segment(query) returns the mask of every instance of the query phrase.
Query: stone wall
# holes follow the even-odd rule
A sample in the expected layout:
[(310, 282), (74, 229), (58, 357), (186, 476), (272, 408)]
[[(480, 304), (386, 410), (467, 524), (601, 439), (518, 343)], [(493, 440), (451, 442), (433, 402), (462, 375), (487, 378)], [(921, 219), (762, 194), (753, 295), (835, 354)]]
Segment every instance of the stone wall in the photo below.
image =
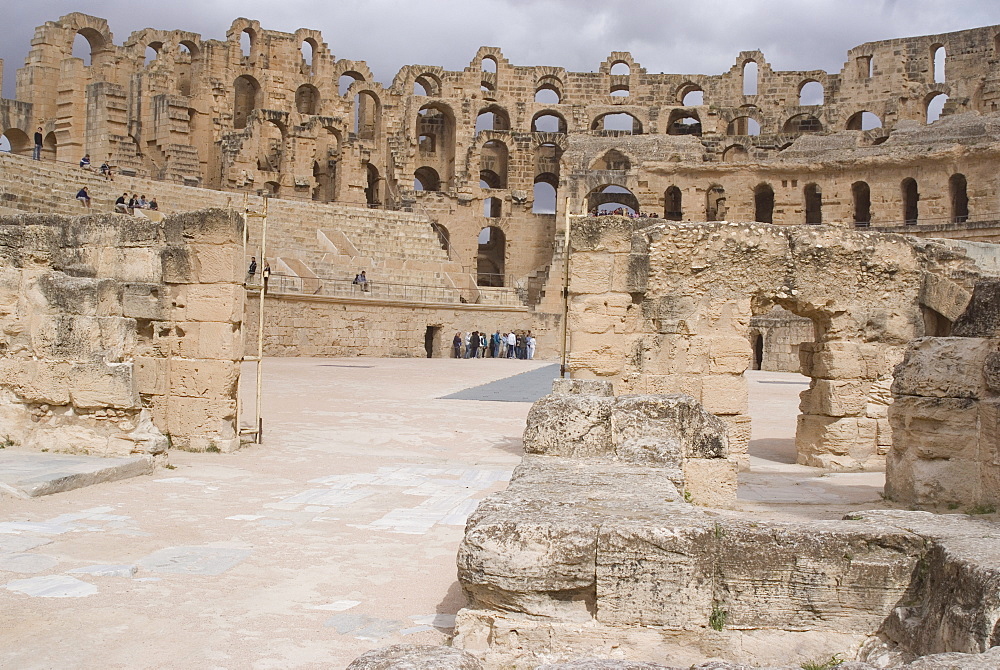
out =
[(242, 221), (231, 212), (216, 210), (168, 217), (161, 223), (116, 214), (77, 217), (26, 215), (0, 218), (0, 253), (2, 257), (0, 296), (0, 410), (5, 435), (28, 448), (119, 455), (138, 451), (159, 452), (171, 444), (180, 448), (230, 450), (238, 446), (235, 397), (242, 351)]
[(753, 316), (750, 321), (750, 342), (753, 353), (752, 369), (786, 372), (800, 372), (799, 348), (802, 343), (814, 341), (815, 336), (813, 323), (808, 319), (796, 316), (780, 308), (775, 308), (766, 314)]
[(968, 301), (976, 267), (960, 250), (894, 235), (855, 232), (824, 226), (790, 228), (760, 224), (680, 224), (604, 216), (580, 220), (573, 225), (570, 279), (570, 368), (574, 377), (613, 379), (617, 393), (685, 393), (699, 400), (707, 409), (730, 422), (732, 451), (741, 453), (750, 435), (744, 372), (751, 363), (749, 333), (751, 317), (777, 305), (816, 324), (814, 341), (800, 344), (801, 371), (814, 379), (802, 398), (796, 441), (800, 463), (831, 468), (877, 467), (891, 440), (886, 412), (892, 371), (910, 340), (957, 318)]

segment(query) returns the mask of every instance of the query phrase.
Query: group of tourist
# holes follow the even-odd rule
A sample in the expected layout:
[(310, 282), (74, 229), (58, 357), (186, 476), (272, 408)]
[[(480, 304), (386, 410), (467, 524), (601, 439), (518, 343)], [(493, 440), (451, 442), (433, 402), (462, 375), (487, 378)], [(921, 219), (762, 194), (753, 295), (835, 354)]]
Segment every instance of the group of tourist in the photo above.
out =
[(612, 211), (595, 209), (591, 211), (591, 215), (596, 217), (601, 216), (622, 216), (632, 218), (659, 218), (659, 215), (655, 213), (633, 212), (623, 207), (620, 207)]
[[(109, 154), (108, 159), (102, 163), (99, 169), (99, 174), (109, 181), (114, 181), (113, 176), (113, 169), (110, 162), (111, 158)], [(80, 160), (79, 165), (80, 168), (89, 171), (93, 169), (89, 153)]]
[(114, 212), (123, 213), (134, 214), (136, 209), (143, 210), (158, 210), (158, 204), (154, 196), (148, 201), (145, 195), (138, 196), (133, 192), (130, 197), (126, 190), (115, 202)]
[(457, 332), (453, 339), (453, 348), (454, 358), (515, 358), (525, 360), (533, 359), (536, 343), (531, 331), (511, 331), (502, 333), (498, 330), (492, 334), (476, 331), (465, 333)]

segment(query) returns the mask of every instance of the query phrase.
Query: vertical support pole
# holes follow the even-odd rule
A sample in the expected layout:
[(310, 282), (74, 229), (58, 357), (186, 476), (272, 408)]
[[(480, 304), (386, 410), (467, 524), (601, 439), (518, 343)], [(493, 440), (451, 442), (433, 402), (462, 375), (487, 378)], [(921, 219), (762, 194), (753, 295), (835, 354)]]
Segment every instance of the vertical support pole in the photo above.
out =
[(569, 296), (568, 292), (569, 280), (569, 255), (570, 233), (570, 200), (567, 196), (565, 200), (564, 223), (564, 242), (563, 285), (562, 289), (563, 295), (562, 334), (561, 354), (560, 377), (566, 377), (568, 372), (567, 360), (568, 354), (567, 348), (568, 340), (568, 318)]
[[(263, 444), (262, 429), (261, 402), (262, 394), (262, 369), (263, 347), (264, 307), (264, 290), (262, 282), (259, 290), (258, 333), (256, 371), (256, 389), (255, 424), (257, 431), (257, 444)], [(267, 215), (268, 205), (268, 198), (265, 196), (262, 211), (262, 228), (260, 253), (261, 257), (261, 268), (266, 266)]]

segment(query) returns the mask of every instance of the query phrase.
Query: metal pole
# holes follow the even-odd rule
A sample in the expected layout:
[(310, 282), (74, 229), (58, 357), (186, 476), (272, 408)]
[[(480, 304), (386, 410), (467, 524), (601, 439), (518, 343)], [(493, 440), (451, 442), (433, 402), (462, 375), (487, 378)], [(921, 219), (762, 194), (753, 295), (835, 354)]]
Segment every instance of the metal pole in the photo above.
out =
[[(262, 282), (259, 291), (258, 337), (256, 369), (256, 388), (255, 423), (257, 430), (257, 444), (263, 444), (262, 431), (261, 402), (262, 394), (262, 367), (263, 345), (264, 309), (264, 290)], [(268, 208), (268, 198), (264, 197), (262, 212), (261, 255), (261, 268), (266, 267), (267, 212)]]
[(567, 196), (565, 200), (564, 233), (564, 240), (563, 287), (562, 286), (563, 298), (562, 339), (561, 354), (560, 377), (566, 377), (568, 372), (567, 365), (568, 316), (569, 302), (569, 296), (568, 292), (569, 282), (569, 255), (570, 233), (570, 214), (569, 212), (570, 200)]

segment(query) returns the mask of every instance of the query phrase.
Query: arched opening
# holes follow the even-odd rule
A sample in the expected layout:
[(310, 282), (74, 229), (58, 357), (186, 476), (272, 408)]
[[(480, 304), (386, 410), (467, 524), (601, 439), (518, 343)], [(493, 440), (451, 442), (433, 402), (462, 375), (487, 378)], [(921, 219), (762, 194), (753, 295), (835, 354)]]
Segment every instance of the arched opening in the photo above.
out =
[(946, 50), (944, 46), (939, 44), (931, 47), (931, 69), (934, 83), (943, 83), (946, 79), (945, 65), (946, 61)]
[(758, 80), (759, 68), (757, 63), (751, 60), (744, 63), (742, 73), (742, 91), (743, 95), (757, 95), (758, 89)]
[(548, 173), (544, 173), (536, 176), (533, 188), (532, 214), (556, 214), (558, 178), (554, 174)]
[(158, 59), (160, 50), (163, 46), (161, 42), (154, 42), (147, 45), (145, 51), (144, 66), (148, 67), (151, 64)]
[(481, 81), (481, 91), (487, 94), (483, 96), (485, 100), (486, 99), (493, 99), (495, 96), (496, 87), (490, 82), (486, 81)]
[(264, 185), (264, 192), (270, 197), (278, 198), (280, 195), (280, 184), (275, 181), (267, 181)]
[(783, 132), (786, 133), (797, 134), (815, 132), (820, 132), (823, 130), (821, 122), (814, 116), (807, 114), (799, 114), (788, 119), (784, 125)]
[(11, 144), (7, 137), (3, 135), (0, 135), (0, 153), (11, 153)]
[(506, 237), (503, 231), (497, 226), (489, 226), (482, 228), (478, 236), (477, 259), (477, 282), (478, 286), (501, 287), (505, 285), (504, 276), (506, 245)]
[(454, 176), (455, 165), (456, 123), (451, 109), (443, 103), (434, 102), (421, 107), (417, 113), (415, 130), (421, 155), (425, 156), (429, 165), (438, 171), (443, 188), (452, 183)]
[(559, 162), (562, 154), (562, 149), (553, 143), (546, 143), (538, 146), (535, 151), (534, 170), (535, 174), (552, 174), (555, 178), (554, 185), (558, 184), (558, 178), (560, 170)]
[(640, 209), (638, 200), (630, 190), (618, 185), (608, 185), (596, 188), (588, 194), (588, 211), (599, 214), (636, 215)]
[(43, 149), (42, 153), (43, 157), (49, 160), (55, 161), (57, 157), (57, 143), (56, 134), (53, 132), (49, 132), (44, 136), (43, 143)]
[(507, 188), (509, 154), (507, 145), (503, 142), (496, 140), (492, 140), (484, 144), (480, 152), (480, 167), (481, 173), (488, 173), (493, 175), (490, 180), (491, 188)]
[(443, 225), (436, 222), (432, 222), (431, 225), (438, 237), (439, 242), (441, 245), (443, 250), (450, 252), (450, 231)]
[(948, 100), (948, 95), (941, 93), (932, 95), (928, 100), (926, 107), (926, 122), (929, 124), (939, 119), (943, 111), (945, 105)]
[(105, 41), (104, 36), (97, 31), (91, 28), (84, 28), (75, 33), (72, 49), (72, 56), (83, 60), (85, 66), (91, 66), (95, 64), (95, 57), (105, 48)]
[(962, 223), (968, 221), (969, 217), (969, 200), (967, 192), (967, 182), (966, 177), (962, 174), (953, 174), (949, 180), (949, 187), (951, 206), (951, 220), (955, 223)]
[(32, 151), (32, 143), (28, 135), (19, 129), (15, 128), (7, 129), (3, 134), (3, 137), (9, 152), (16, 155), (31, 155)]
[(700, 106), (704, 104), (704, 93), (701, 88), (693, 84), (687, 84), (680, 89), (680, 103), (687, 107)]
[(314, 86), (310, 84), (303, 84), (296, 89), (295, 98), (296, 111), (301, 114), (310, 115), (314, 115), (318, 114), (320, 97), (318, 89)]
[(627, 113), (609, 113), (597, 117), (594, 121), (591, 127), (592, 130), (614, 131), (619, 134), (631, 134), (635, 135), (642, 134), (642, 124), (637, 118)]
[(439, 191), (441, 184), (440, 178), (436, 170), (428, 166), (422, 166), (415, 171), (414, 176), (414, 190), (427, 191)]
[(807, 80), (800, 85), (799, 92), (799, 106), (807, 106), (820, 105), (824, 103), (825, 93), (823, 85), (814, 80)]
[(380, 188), (381, 190), (381, 178), (378, 169), (370, 163), (366, 163), (366, 169), (367, 185), (365, 189), (366, 201), (370, 207), (377, 207), (381, 205)]
[(284, 150), (285, 136), (284, 129), (274, 122), (268, 121), (259, 125), (259, 137), (257, 166), (258, 170), (270, 172), (281, 172)]
[(822, 223), (822, 193), (820, 187), (814, 183), (809, 183), (804, 188), (805, 212), (805, 223), (810, 224), (817, 225)]
[(332, 128), (326, 126), (317, 138), (313, 167), (313, 176), (316, 184), (313, 191), (313, 199), (326, 202), (336, 200), (336, 185), (338, 161), (340, 154), (340, 138), (338, 133)]
[(501, 179), (496, 173), (491, 170), (480, 170), (480, 188), (487, 189), (498, 189), (503, 188)]
[(913, 225), (917, 223), (919, 214), (918, 209), (919, 195), (917, 182), (912, 178), (906, 178), (901, 183), (901, 193), (903, 205), (903, 222), (908, 225)]
[(702, 125), (699, 117), (696, 112), (684, 110), (674, 110), (669, 117), (667, 134), (672, 135), (689, 135), (702, 136)]
[(764, 336), (759, 332), (755, 332), (752, 337), (753, 357), (753, 361), (752, 370), (761, 370), (763, 361), (764, 349)]
[(613, 97), (629, 97), (630, 95), (628, 86), (619, 84), (612, 87), (609, 94)]
[(726, 197), (724, 188), (720, 185), (715, 184), (709, 187), (706, 194), (706, 221), (718, 221), (725, 220), (727, 213)]
[(315, 54), (316, 46), (315, 40), (308, 38), (300, 44), (300, 52), (302, 59), (302, 63), (308, 71), (311, 71), (313, 64)]
[(502, 214), (502, 199), (492, 196), (484, 199), (483, 210), (483, 216), (487, 218), (501, 218)]
[(245, 28), (240, 35), (240, 43), (241, 53), (244, 58), (249, 57), (252, 52), (255, 40), (255, 32), (249, 28)]
[(538, 113), (533, 117), (531, 125), (532, 132), (542, 132), (563, 133), (567, 133), (567, 125), (565, 119), (557, 113), (552, 111), (547, 110)]
[(481, 70), (484, 72), (497, 73), (498, 69), (498, 63), (496, 59), (492, 56), (484, 56), (481, 62)]
[(175, 65), (175, 69), (177, 77), (177, 81), (178, 93), (183, 96), (190, 96), (192, 84), (192, 70), (194, 61), (198, 53), (198, 46), (188, 39), (179, 43)]
[(727, 128), (727, 135), (734, 136), (759, 136), (761, 128), (759, 122), (748, 116), (741, 116), (734, 119), (729, 124)]
[(365, 81), (364, 77), (360, 73), (353, 71), (346, 71), (338, 78), (338, 92), (340, 96), (346, 96), (351, 86), (357, 82)]
[(248, 118), (251, 112), (259, 106), (260, 86), (256, 79), (248, 75), (242, 75), (234, 81), (234, 101), (233, 124), (234, 129), (242, 129), (246, 127)]
[(740, 163), (749, 161), (749, 154), (746, 148), (741, 145), (732, 145), (724, 150), (723, 155), (723, 162), (732, 163)]
[(882, 127), (882, 123), (879, 117), (873, 113), (866, 111), (860, 111), (850, 117), (846, 125), (846, 130), (869, 130)]
[(535, 91), (534, 102), (542, 104), (559, 104), (561, 101), (561, 97), (558, 89), (554, 85), (546, 84), (541, 86)]
[(354, 131), (359, 139), (368, 140), (374, 140), (378, 135), (380, 118), (380, 102), (371, 91), (362, 91), (355, 96), (354, 107)]
[(671, 186), (665, 191), (664, 198), (664, 218), (668, 220), (679, 221), (683, 220), (682, 195), (681, 190), (676, 186)]
[(440, 95), (440, 83), (436, 76), (428, 73), (424, 73), (415, 78), (414, 83), (414, 95), (420, 96), (435, 97)]
[(870, 186), (865, 182), (859, 181), (852, 184), (853, 218), (855, 225), (865, 227), (870, 225), (872, 220), (871, 211)]
[(755, 221), (763, 223), (773, 223), (774, 197), (774, 190), (769, 184), (763, 183), (755, 187), (754, 192)]
[(510, 122), (508, 113), (502, 108), (496, 105), (490, 105), (482, 110), (478, 113), (475, 129), (477, 133), (488, 130), (505, 131), (510, 129)]
[(620, 151), (616, 149), (611, 149), (606, 152), (592, 164), (592, 169), (597, 170), (613, 170), (626, 171), (631, 169), (631, 162), (629, 158)]
[(610, 74), (613, 75), (630, 76), (630, 66), (626, 63), (622, 61), (617, 62), (613, 63), (610, 70)]

